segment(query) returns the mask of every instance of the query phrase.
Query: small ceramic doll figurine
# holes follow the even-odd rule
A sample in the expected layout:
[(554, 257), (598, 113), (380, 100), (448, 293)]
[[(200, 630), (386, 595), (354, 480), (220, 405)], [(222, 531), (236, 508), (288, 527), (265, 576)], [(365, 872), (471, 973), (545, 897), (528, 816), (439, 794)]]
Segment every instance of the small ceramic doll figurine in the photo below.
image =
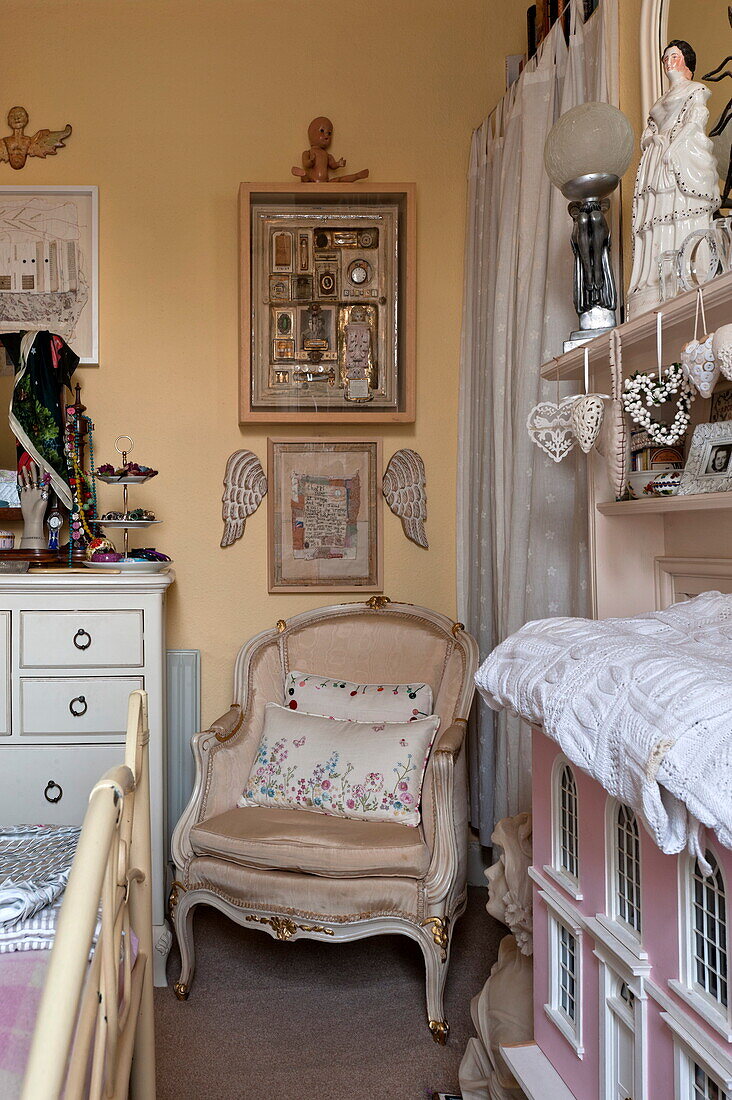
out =
[[(327, 117), (318, 117), (311, 122), (307, 132), (311, 147), (302, 154), (302, 168), (295, 167), (291, 169), (293, 175), (300, 177), (302, 182), (329, 182), (329, 170), (345, 167), (346, 161), (342, 158), (337, 161), (328, 151), (332, 139), (333, 125)], [(330, 182), (353, 183), (370, 175), (368, 169), (357, 173), (333, 178)]]

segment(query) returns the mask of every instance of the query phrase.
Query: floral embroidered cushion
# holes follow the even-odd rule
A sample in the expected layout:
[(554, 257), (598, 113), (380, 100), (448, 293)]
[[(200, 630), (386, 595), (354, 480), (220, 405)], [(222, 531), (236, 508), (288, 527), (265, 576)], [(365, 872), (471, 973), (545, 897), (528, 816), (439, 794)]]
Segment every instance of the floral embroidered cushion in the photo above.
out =
[(315, 674), (292, 671), (285, 678), (284, 703), (290, 710), (355, 721), (400, 722), (431, 716), (433, 707), (432, 689), (426, 683), (402, 684), (360, 684)]
[(411, 826), (418, 826), (422, 783), (429, 754), (440, 723), (439, 715), (401, 723), (351, 721), (295, 712), (274, 703), (267, 703), (261, 740), (239, 806), (295, 808), (351, 819), (396, 822)]

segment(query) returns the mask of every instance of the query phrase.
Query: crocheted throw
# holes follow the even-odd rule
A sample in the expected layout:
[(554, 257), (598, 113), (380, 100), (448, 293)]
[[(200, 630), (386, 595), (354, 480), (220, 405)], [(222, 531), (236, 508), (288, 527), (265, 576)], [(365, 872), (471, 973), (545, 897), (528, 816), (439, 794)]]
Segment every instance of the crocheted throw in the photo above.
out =
[(673, 854), (686, 848), (700, 856), (699, 822), (714, 830), (723, 846), (732, 848), (732, 596), (710, 592), (660, 611), (625, 619), (590, 620), (559, 617), (528, 623), (498, 646), (478, 670), (475, 681), (482, 696), (493, 709), (509, 708), (557, 742), (570, 760), (597, 780), (606, 790), (641, 814), (660, 849)]

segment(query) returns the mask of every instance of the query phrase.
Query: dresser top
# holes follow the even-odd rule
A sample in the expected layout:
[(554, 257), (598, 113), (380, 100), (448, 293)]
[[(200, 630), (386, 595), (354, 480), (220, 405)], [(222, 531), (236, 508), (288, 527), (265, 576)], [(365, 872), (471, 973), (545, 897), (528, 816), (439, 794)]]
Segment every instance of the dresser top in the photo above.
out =
[(175, 581), (175, 573), (171, 570), (158, 573), (142, 573), (108, 574), (89, 572), (58, 572), (32, 570), (25, 574), (0, 574), (0, 594), (5, 595), (26, 594), (31, 592), (86, 593), (102, 592), (147, 593), (164, 592)]

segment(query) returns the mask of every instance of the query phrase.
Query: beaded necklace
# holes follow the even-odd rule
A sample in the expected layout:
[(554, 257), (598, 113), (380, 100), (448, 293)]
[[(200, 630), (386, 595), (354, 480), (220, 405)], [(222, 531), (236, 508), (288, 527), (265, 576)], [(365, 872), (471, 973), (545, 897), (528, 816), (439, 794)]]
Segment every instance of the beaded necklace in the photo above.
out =
[[(69, 565), (71, 565), (74, 550), (84, 550), (88, 541), (94, 537), (90, 525), (95, 520), (97, 509), (96, 480), (94, 476), (93, 423), (90, 418), (81, 415), (77, 416), (73, 407), (70, 407), (64, 435), (64, 445), (72, 497), (72, 507), (69, 518)], [(88, 440), (91, 469), (90, 476), (85, 475), (82, 465), (83, 441), (85, 434)]]

